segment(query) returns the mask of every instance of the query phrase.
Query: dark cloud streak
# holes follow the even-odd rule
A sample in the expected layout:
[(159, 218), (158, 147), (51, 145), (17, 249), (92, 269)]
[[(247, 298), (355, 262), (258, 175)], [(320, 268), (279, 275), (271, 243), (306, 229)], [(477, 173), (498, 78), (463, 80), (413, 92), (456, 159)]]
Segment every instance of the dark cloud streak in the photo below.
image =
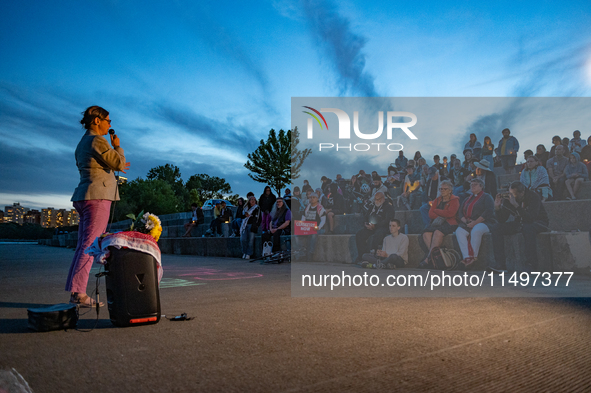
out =
[(328, 0), (321, 1), (301, 0), (302, 7), (312, 33), (318, 44), (328, 56), (338, 74), (340, 95), (349, 94), (374, 97), (378, 96), (374, 84), (374, 77), (365, 70), (366, 56), (362, 51), (366, 43), (366, 38), (352, 31), (350, 20), (340, 15), (335, 4)]

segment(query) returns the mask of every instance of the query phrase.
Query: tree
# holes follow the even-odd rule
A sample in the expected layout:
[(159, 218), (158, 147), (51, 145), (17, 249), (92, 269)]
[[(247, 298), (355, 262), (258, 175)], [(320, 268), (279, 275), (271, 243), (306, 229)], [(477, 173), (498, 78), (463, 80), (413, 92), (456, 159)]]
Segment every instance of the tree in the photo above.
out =
[(271, 128), (267, 141), (261, 140), (258, 148), (252, 153), (248, 155), (248, 161), (244, 166), (251, 171), (248, 176), (258, 182), (267, 184), (276, 191), (279, 196), (281, 194), (281, 190), (285, 185), (290, 183), (291, 168), (290, 151), (291, 131), (280, 130), (278, 135), (275, 130)]
[(238, 204), (238, 199), (241, 197), (237, 194), (233, 194), (235, 195), (228, 196), (226, 199), (231, 202), (234, 206), (237, 206)]
[(224, 178), (222, 178), (215, 176), (210, 176), (206, 174), (197, 174), (191, 176), (186, 183), (186, 188), (193, 194), (192, 190), (196, 190), (198, 196), (201, 203), (209, 199), (222, 199), (224, 194), (228, 194), (232, 192), (231, 187)]
[(180, 168), (168, 163), (163, 166), (159, 166), (151, 169), (146, 176), (148, 180), (160, 180), (169, 184), (174, 192), (174, 193), (177, 198), (179, 206), (179, 211), (184, 211), (189, 209), (190, 202), (190, 197), (189, 190), (184, 185), (181, 176)]
[(299, 132), (296, 127), (292, 130), (291, 135), (291, 179), (294, 180), (300, 177), (300, 170), (305, 160), (312, 151), (311, 149), (305, 149), (301, 151), (297, 149), (299, 142)]
[(158, 215), (175, 213), (184, 209), (174, 192), (170, 184), (163, 180), (157, 179), (146, 180), (139, 178), (127, 183), (125, 186), (120, 188), (121, 201), (117, 202), (116, 207), (115, 215), (119, 220), (123, 220), (128, 213), (137, 214), (143, 210)]

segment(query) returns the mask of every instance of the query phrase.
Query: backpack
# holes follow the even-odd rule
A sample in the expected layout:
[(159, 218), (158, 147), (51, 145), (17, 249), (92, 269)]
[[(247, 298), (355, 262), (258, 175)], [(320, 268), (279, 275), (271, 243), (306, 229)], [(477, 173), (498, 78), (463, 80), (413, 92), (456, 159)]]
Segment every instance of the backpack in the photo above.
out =
[(441, 247), (436, 247), (432, 249), (429, 255), (428, 260), (429, 265), (435, 269), (442, 270), (451, 270), (455, 268), (462, 259), (461, 255), (457, 251), (453, 249), (449, 249)]

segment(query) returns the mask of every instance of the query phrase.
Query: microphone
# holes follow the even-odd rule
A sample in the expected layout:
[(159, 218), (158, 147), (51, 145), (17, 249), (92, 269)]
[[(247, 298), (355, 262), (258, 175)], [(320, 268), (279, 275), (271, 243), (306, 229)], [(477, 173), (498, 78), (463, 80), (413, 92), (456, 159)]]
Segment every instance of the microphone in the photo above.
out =
[(111, 128), (112, 129), (108, 129), (110, 130), (108, 131), (110, 135), (114, 135), (115, 134), (115, 130)]

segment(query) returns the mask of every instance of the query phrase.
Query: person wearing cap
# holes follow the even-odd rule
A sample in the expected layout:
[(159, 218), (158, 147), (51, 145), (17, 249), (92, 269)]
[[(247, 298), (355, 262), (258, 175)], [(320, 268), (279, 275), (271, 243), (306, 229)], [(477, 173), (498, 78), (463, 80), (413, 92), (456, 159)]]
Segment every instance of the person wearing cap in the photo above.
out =
[(578, 129), (573, 132), (573, 137), (570, 141), (569, 144), (569, 149), (571, 153), (573, 152), (580, 153), (582, 149), (586, 144), (586, 141), (583, 139), (581, 139), (581, 133)]
[(469, 139), (470, 140), (466, 143), (464, 147), (464, 151), (469, 150), (471, 151), (474, 158), (478, 160), (479, 160), (481, 156), (482, 146), (480, 142), (476, 140), (478, 139), (474, 133), (471, 133)]
[(441, 181), (444, 180), (440, 175), (438, 170), (434, 167), (430, 167), (428, 170), (428, 178), (424, 186), (422, 197), (422, 205), (419, 209), (424, 225), (427, 226), (431, 221), (429, 214), (430, 209), (433, 201), (441, 195), (439, 188)]
[(474, 164), (476, 168), (473, 174), (473, 178), (481, 179), (484, 183), (484, 191), (492, 196), (493, 200), (497, 194), (497, 185), (496, 176), (490, 167), (490, 162), (484, 159), (479, 162), (475, 162)]
[(503, 137), (500, 140), (497, 149), (497, 155), (501, 158), (502, 165), (505, 170), (507, 174), (513, 173), (513, 170), (515, 165), (518, 149), (519, 151), (519, 145), (518, 140), (514, 137), (510, 135), (510, 130), (506, 127), (502, 132)]

